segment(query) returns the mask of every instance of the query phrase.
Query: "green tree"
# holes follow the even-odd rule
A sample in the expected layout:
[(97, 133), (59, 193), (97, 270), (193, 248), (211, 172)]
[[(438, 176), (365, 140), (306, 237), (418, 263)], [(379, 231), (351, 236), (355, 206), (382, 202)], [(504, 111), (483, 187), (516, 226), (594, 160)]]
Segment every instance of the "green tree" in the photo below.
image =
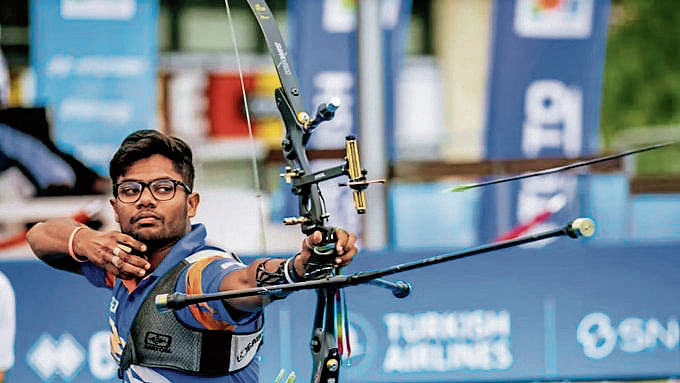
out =
[[(645, 126), (661, 126), (676, 125), (680, 131), (680, 1), (670, 0), (613, 0), (607, 47), (602, 100), (601, 133), (606, 147), (618, 134), (627, 129)], [(638, 172), (644, 174), (680, 172), (680, 148), (675, 147), (639, 156)]]

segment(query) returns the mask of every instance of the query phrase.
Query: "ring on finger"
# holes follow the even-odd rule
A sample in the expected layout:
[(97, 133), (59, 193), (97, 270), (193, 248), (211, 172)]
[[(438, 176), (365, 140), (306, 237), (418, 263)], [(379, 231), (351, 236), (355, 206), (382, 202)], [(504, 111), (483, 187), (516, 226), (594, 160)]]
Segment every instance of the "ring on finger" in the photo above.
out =
[(120, 262), (121, 260), (118, 256), (114, 255), (111, 260), (111, 263), (117, 268), (121, 267), (120, 266)]
[(125, 252), (130, 253), (132, 250), (132, 248), (128, 246), (121, 244), (117, 244), (117, 248)]
[(121, 249), (119, 247), (115, 247), (112, 252), (115, 257), (119, 256)]

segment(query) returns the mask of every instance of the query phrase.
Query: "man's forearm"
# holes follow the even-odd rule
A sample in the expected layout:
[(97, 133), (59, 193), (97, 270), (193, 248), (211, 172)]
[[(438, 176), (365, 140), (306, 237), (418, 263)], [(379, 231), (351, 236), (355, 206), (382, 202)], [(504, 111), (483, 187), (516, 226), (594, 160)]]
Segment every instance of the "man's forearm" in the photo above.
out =
[[(257, 261), (243, 269), (235, 271), (227, 275), (222, 281), (220, 287), (220, 291), (230, 291), (287, 283), (283, 269), (285, 266), (286, 259), (266, 259)], [(227, 304), (240, 311), (248, 312), (252, 312), (260, 310), (272, 301), (271, 297), (258, 295), (247, 297), (235, 298), (227, 300)]]
[(54, 219), (34, 225), (27, 234), (27, 240), (31, 248), (38, 258), (53, 267), (71, 272), (80, 273), (80, 264), (74, 260), (69, 255), (68, 244), (69, 238), (74, 229), (78, 226), (78, 223), (70, 219)]

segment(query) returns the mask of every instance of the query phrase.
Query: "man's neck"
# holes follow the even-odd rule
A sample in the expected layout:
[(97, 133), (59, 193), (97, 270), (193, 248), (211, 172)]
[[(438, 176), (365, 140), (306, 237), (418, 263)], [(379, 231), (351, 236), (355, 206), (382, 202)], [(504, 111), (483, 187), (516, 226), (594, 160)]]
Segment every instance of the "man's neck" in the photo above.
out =
[(153, 272), (160, 264), (170, 251), (177, 241), (173, 241), (162, 246), (158, 248), (151, 249), (148, 256), (148, 260), (150, 264), (150, 268), (148, 272), (149, 273)]

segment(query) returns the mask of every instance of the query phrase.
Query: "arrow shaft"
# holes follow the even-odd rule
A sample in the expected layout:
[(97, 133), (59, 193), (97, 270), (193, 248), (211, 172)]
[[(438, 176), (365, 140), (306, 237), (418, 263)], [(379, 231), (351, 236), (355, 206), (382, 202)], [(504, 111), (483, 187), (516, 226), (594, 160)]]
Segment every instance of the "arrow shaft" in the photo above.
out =
[(461, 191), (479, 187), (502, 183), (516, 180), (523, 179), (557, 173), (573, 169), (620, 158), (631, 155), (653, 150), (677, 144), (679, 142), (673, 141), (674, 142), (669, 142), (652, 145), (615, 154), (566, 165), (533, 172), (524, 173), (519, 175), (501, 178), (475, 184), (458, 187), (453, 189), (453, 191)]

